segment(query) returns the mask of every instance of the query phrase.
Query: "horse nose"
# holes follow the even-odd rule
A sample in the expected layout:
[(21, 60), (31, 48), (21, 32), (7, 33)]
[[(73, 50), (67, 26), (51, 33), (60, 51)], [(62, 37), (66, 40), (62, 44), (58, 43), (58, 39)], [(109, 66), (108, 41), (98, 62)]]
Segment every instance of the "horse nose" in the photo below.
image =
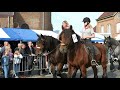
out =
[(41, 49), (41, 47), (36, 47), (39, 49)]
[(59, 44), (62, 46), (65, 46), (65, 44), (63, 43)]

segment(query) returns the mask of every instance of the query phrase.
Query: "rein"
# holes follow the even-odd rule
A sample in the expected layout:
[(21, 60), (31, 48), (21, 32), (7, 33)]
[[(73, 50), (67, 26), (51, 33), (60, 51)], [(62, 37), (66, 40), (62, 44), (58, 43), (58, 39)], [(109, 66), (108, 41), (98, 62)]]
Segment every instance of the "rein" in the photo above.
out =
[(49, 52), (48, 53), (47, 55), (51, 54), (60, 44), (58, 44), (56, 48)]

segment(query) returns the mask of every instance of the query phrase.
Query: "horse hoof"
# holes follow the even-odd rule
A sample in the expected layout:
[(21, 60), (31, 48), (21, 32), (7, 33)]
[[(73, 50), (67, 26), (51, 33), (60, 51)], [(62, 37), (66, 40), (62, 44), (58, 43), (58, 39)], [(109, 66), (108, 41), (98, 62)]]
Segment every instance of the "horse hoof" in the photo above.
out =
[(98, 76), (94, 76), (94, 78), (98, 78)]
[(67, 74), (66, 73), (62, 73), (61, 76), (61, 78), (67, 78)]
[(106, 76), (102, 76), (102, 78), (109, 78)]
[(53, 78), (57, 78), (57, 76), (53, 76)]

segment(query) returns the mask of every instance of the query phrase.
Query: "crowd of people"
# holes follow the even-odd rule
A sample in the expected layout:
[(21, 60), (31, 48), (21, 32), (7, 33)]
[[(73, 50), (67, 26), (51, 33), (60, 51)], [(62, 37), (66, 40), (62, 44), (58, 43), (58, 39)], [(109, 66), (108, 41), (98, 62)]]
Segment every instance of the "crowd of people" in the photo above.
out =
[[(18, 78), (19, 74), (18, 71), (20, 70), (20, 66), (21, 60), (24, 56), (30, 56), (28, 57), (28, 61), (29, 67), (27, 68), (31, 69), (32, 61), (33, 63), (33, 58), (31, 57), (29, 57), (35, 55), (35, 47), (34, 49), (33, 44), (30, 40), (27, 44), (28, 44), (27, 46), (23, 43), (18, 43), (18, 45), (13, 51), (11, 48), (11, 44), (10, 46), (9, 42), (5, 41), (3, 46), (0, 47), (1, 59), (1, 64), (3, 72), (5, 78), (8, 78), (10, 74), (11, 67), (13, 64), (13, 69), (15, 78)], [(31, 74), (30, 72), (29, 74)]]

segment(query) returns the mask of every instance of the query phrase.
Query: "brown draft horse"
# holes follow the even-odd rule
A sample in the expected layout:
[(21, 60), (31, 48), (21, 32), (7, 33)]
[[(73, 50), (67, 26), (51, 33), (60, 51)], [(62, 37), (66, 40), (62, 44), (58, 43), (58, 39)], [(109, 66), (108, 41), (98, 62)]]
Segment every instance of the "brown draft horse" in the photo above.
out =
[[(66, 60), (67, 56), (65, 52), (65, 55), (63, 52), (62, 54), (60, 50), (59, 49), (60, 45), (60, 41), (56, 39), (51, 36), (43, 36), (42, 34), (37, 36), (39, 37), (37, 43), (36, 42), (37, 46), (38, 47), (39, 47), (36, 51), (37, 53), (35, 54), (41, 54), (47, 52), (48, 52), (47, 59), (48, 57), (48, 62), (50, 63), (51, 71), (53, 75), (53, 78), (57, 78), (57, 76), (60, 76), (62, 78), (66, 77), (66, 75), (62, 73), (63, 67), (63, 65), (67, 63), (67, 58)], [(57, 67), (57, 72), (55, 68), (55, 67)]]
[[(67, 49), (67, 53), (68, 69), (68, 78), (74, 78), (76, 75), (77, 70), (79, 69), (81, 70), (81, 74), (80, 78), (82, 75), (82, 78), (86, 78), (87, 77), (86, 72), (87, 67), (93, 66), (92, 67), (94, 74), (94, 78), (98, 78), (96, 65), (91, 65), (91, 54), (85, 50), (87, 50), (87, 49), (85, 44), (81, 42), (81, 40), (80, 36), (77, 35), (74, 31), (75, 30), (69, 29), (65, 30), (60, 34), (61, 43), (60, 47), (62, 48), (63, 47)], [(101, 44), (98, 43), (94, 45), (98, 48), (98, 49), (100, 52), (99, 54), (95, 55), (96, 62), (99, 62), (102, 66), (103, 70), (103, 74), (102, 77), (105, 78), (107, 77), (107, 55), (105, 46)], [(72, 37), (73, 34), (77, 36), (76, 37), (78, 41), (74, 43), (74, 41)]]

